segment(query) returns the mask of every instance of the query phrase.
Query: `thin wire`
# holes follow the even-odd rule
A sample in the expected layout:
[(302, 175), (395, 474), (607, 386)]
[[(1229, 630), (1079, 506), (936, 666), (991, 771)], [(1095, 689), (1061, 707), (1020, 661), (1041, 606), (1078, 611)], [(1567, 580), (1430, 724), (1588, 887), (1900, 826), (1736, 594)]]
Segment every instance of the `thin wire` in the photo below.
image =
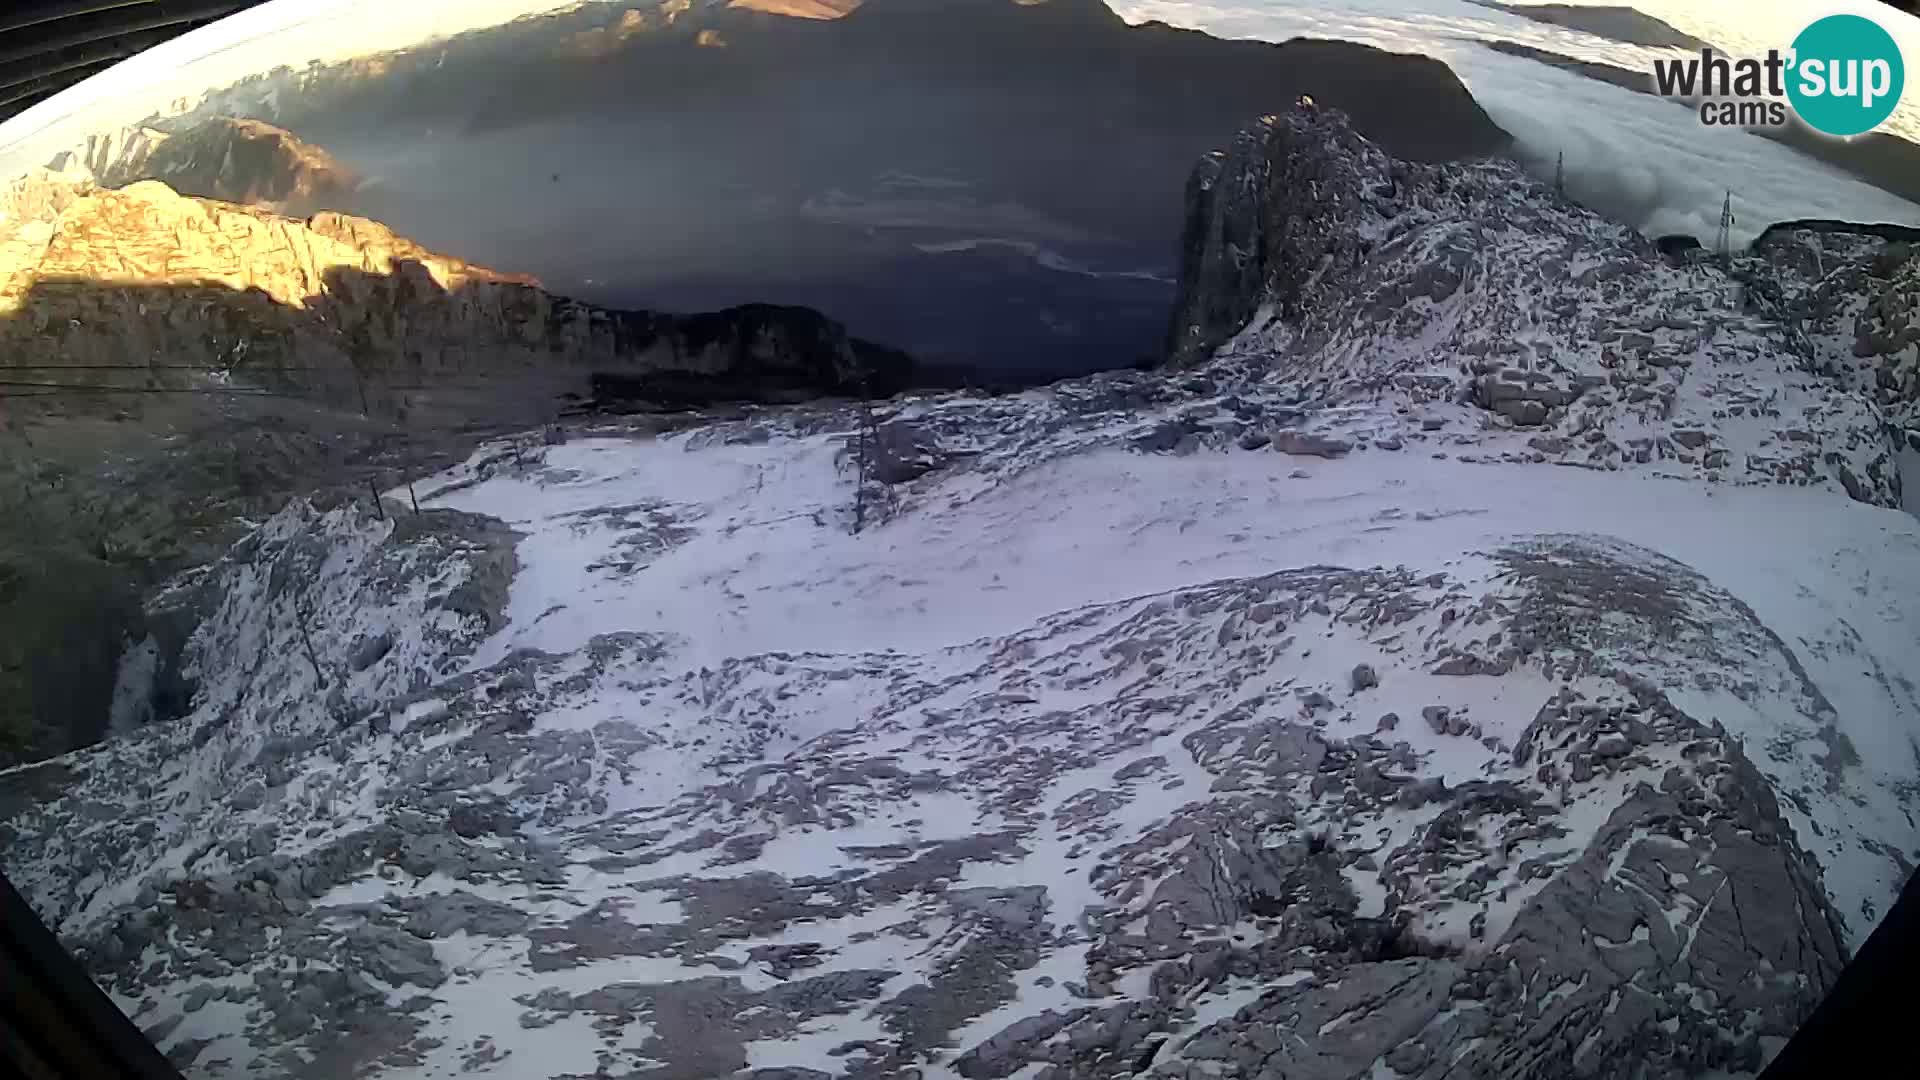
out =
[[(378, 378), (380, 373), (363, 371), (349, 366), (248, 366), (189, 364), (128, 364), (124, 365), (24, 364), (0, 361), (0, 373), (13, 371), (30, 372), (65, 371), (124, 371), (128, 372), (183, 371), (212, 374), (219, 373), (242, 376), (283, 372), (318, 372), (345, 376)], [(455, 377), (482, 379), (535, 378), (572, 372), (557, 372), (552, 369), (539, 369), (519, 373), (511, 372), (497, 374), (471, 373)]]
[(337, 371), (346, 372), (353, 369), (341, 366), (267, 366), (187, 364), (29, 364), (8, 361), (0, 364), (0, 369), (35, 371), (115, 371), (119, 370), (132, 371), (164, 370), (257, 372), (266, 371)]
[[(0, 386), (51, 388), (77, 390), (81, 391), (120, 388), (111, 386), (96, 386), (91, 384), (49, 381), (7, 380), (0, 379)], [(139, 387), (123, 387), (127, 389), (144, 389)]]
[[(273, 396), (318, 400), (313, 392), (291, 392), (259, 387), (162, 387), (102, 386), (52, 381), (0, 379), (0, 387), (28, 388), (45, 392), (29, 394), (0, 392), (0, 397), (27, 397), (113, 393), (219, 394), (233, 396)], [(451, 389), (487, 387), (504, 383), (522, 383), (532, 381), (550, 381), (576, 373), (533, 372), (522, 374), (468, 374), (453, 376), (430, 383), (412, 384), (391, 383), (378, 379), (367, 379), (367, 390), (427, 392)], [(353, 372), (330, 368), (301, 369), (271, 368), (251, 370), (240, 374), (254, 376), (283, 371), (311, 370), (354, 376)], [(108, 370), (149, 371), (146, 367), (118, 367), (96, 366), (77, 370)], [(184, 366), (173, 370), (213, 371), (218, 370)], [(55, 370), (50, 367), (35, 367), (35, 371)]]
[[(123, 394), (187, 394), (218, 395), (234, 397), (276, 397), (309, 400), (306, 395), (260, 390), (214, 388), (144, 388), (122, 387), (67, 387), (58, 389), (46, 389), (27, 392), (0, 391), (0, 399)], [(43, 386), (54, 384), (14, 384), (0, 382), (0, 386), (14, 385)]]

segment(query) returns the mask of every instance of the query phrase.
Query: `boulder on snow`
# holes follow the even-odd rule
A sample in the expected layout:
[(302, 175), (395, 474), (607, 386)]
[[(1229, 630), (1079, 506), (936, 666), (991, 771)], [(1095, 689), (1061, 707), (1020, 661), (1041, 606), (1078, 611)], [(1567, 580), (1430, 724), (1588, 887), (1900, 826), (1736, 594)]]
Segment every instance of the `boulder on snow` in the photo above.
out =
[(1352, 450), (1354, 444), (1348, 440), (1289, 429), (1276, 432), (1271, 436), (1271, 445), (1274, 450), (1291, 455), (1320, 457), (1329, 459), (1342, 457)]
[(943, 450), (937, 437), (927, 428), (907, 420), (895, 419), (878, 425), (875, 429), (870, 465), (874, 479), (889, 485), (910, 481), (947, 464), (953, 456)]

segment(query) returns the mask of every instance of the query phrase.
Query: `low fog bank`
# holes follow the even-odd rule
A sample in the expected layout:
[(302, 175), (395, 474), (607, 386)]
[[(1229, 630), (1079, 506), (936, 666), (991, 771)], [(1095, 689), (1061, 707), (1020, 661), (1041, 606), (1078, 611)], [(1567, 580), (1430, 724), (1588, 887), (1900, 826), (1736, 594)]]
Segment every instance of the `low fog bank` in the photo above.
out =
[[(1018, 167), (1009, 141), (904, 94), (853, 115), (832, 109), (808, 116), (704, 115), (534, 124), (406, 139), (340, 129), (318, 138), (367, 181), (344, 208), (375, 218), (428, 246), (487, 265), (536, 275), (550, 290), (608, 307), (692, 311), (756, 302), (811, 306), (845, 323), (857, 334), (908, 350), (925, 362), (1023, 378), (1071, 375), (1140, 362), (1158, 350), (1172, 298), (1185, 169), (1199, 148), (1144, 145), (1127, 155), (1157, 167), (1095, 186), (1078, 173)], [(910, 126), (950, 133), (934, 145), (909, 133)], [(1012, 103), (975, 100), (969, 106), (995, 112)]]
[(1559, 70), (1544, 64), (1477, 48), (1487, 59), (1470, 67), (1468, 81), (1491, 115), (1515, 136), (1520, 155), (1537, 174), (1550, 177), (1563, 153), (1569, 195), (1652, 236), (1685, 232), (1710, 244), (1718, 229), (1722, 200), (1731, 190), (1735, 220), (1730, 232), (1735, 245), (1747, 244), (1772, 222), (1802, 218), (1831, 218), (1868, 222), (1920, 223), (1920, 206), (1856, 179), (1777, 142), (1744, 131), (1702, 125), (1694, 111), (1671, 102)]
[(1775, 142), (1740, 130), (1708, 128), (1691, 111), (1670, 102), (1487, 47), (1487, 41), (1512, 41), (1570, 58), (1638, 71), (1650, 69), (1652, 56), (1676, 54), (1613, 41), (1460, 0), (1356, 0), (1335, 10), (1293, 8), (1255, 0), (1115, 0), (1115, 8), (1131, 21), (1157, 19), (1227, 37), (1279, 41), (1299, 34), (1341, 38), (1393, 49), (1421, 51), (1443, 60), (1461, 77), (1483, 108), (1516, 139), (1518, 155), (1541, 176), (1551, 176), (1562, 153), (1571, 196), (1650, 235), (1687, 232), (1712, 242), (1724, 195), (1731, 188), (1736, 219), (1732, 240), (1744, 245), (1773, 221), (1820, 217), (1873, 222), (1920, 222), (1920, 207)]

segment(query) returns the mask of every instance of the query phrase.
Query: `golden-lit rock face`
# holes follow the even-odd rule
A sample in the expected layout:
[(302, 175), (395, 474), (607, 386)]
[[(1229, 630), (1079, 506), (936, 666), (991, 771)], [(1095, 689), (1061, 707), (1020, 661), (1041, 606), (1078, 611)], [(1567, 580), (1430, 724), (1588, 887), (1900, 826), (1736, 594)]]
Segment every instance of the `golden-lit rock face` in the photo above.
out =
[[(27, 234), (45, 235), (36, 257), (30, 246), (10, 245), (6, 281), (0, 301), (11, 309), (36, 282), (64, 280), (151, 286), (175, 284), (219, 285), (236, 290), (258, 290), (279, 304), (299, 308), (330, 292), (329, 277), (341, 269), (390, 276), (401, 263), (415, 263), (442, 290), (460, 289), (479, 282), (535, 285), (532, 278), (502, 274), (430, 251), (375, 221), (327, 211), (307, 219), (288, 218), (264, 209), (180, 195), (159, 181), (145, 180), (117, 190), (78, 185), (70, 189), (64, 205), (48, 220), (21, 222)], [(61, 200), (41, 186), (30, 196), (49, 206)]]
[(661, 13), (651, 16), (639, 9), (627, 9), (613, 25), (593, 28), (574, 34), (565, 39), (561, 51), (589, 58), (605, 57), (619, 51), (628, 41), (671, 19), (676, 12), (663, 3)]
[[(636, 38), (652, 31), (675, 25), (679, 19), (693, 11), (693, 0), (661, 0), (650, 10), (638, 7), (626, 9), (613, 23), (568, 35), (560, 48), (563, 53), (593, 59), (614, 55)], [(727, 8), (795, 18), (825, 21), (840, 18), (860, 7), (864, 0), (729, 0)], [(707, 28), (697, 33), (696, 44), (705, 47), (725, 47), (726, 41), (718, 30)]]
[(861, 6), (863, 0), (732, 0), (728, 7), (752, 10), (792, 17), (827, 20), (843, 17)]
[(848, 338), (840, 325), (806, 309), (757, 307), (692, 317), (603, 309), (551, 294), (530, 276), (499, 272), (427, 249), (378, 222), (331, 211), (299, 219), (252, 207), (181, 195), (158, 181), (142, 181), (118, 190), (100, 188), (81, 175), (41, 171), (0, 191), (0, 369), (23, 368), (66, 384), (121, 385), (134, 373), (162, 385), (190, 385), (213, 370), (245, 371), (273, 386), (356, 406), (385, 387), (470, 390), (484, 413), (489, 397), (505, 400), (582, 388), (589, 371), (674, 380), (675, 393), (691, 397), (803, 397), (845, 389), (861, 356), (889, 365), (888, 378), (904, 377), (906, 359)]
[[(0, 341), (6, 345), (1, 365), (126, 365), (162, 358), (170, 365), (340, 367), (451, 370), (486, 368), (501, 358), (475, 347), (511, 340), (515, 327), (545, 326), (552, 299), (531, 278), (500, 273), (428, 250), (375, 221), (327, 211), (303, 220), (252, 207), (182, 195), (152, 179), (113, 191), (80, 179), (43, 173), (17, 183), (0, 202)], [(114, 372), (75, 374), (74, 381), (112, 383)], [(538, 333), (522, 344), (562, 346)]]

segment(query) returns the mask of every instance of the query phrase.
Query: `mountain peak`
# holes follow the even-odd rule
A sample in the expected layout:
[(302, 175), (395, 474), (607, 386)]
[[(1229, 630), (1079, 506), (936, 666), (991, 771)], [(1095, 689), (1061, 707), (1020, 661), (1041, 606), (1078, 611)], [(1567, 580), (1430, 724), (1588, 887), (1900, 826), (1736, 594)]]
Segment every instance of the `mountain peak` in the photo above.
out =
[(177, 192), (231, 203), (260, 205), (295, 214), (340, 202), (360, 184), (360, 178), (326, 151), (264, 120), (215, 115), (177, 132), (146, 126), (119, 138), (91, 138), (85, 147), (56, 154), (47, 167), (54, 170), (84, 169), (103, 187), (121, 188), (142, 180), (160, 179)]

